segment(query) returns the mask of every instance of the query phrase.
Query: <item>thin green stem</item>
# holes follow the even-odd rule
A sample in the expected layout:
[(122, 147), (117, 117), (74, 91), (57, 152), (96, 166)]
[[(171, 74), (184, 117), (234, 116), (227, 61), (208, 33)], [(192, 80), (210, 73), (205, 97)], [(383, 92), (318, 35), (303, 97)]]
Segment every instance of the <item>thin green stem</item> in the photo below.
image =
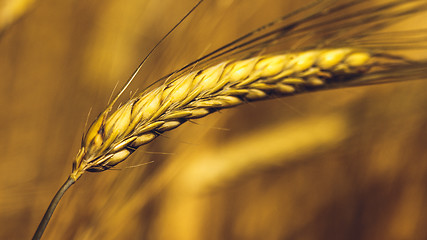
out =
[(40, 240), (50, 219), (54, 211), (60, 200), (66, 191), (71, 185), (75, 183), (75, 179), (69, 177), (66, 181), (61, 187), (58, 191), (55, 196), (52, 200), (41, 221), (32, 239), (33, 240)]

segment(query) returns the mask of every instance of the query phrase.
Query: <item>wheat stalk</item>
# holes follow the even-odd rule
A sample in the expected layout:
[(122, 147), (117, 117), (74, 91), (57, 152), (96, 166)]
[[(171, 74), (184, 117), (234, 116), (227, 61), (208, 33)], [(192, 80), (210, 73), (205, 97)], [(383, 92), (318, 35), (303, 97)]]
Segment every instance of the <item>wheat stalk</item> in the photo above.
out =
[[(324, 17), (336, 12), (340, 12), (364, 1), (350, 1), (346, 3), (309, 16), (298, 22), (302, 26), (299, 30), (296, 23), (268, 32), (260, 37), (255, 37), (245, 42), (240, 41), (250, 38), (252, 34), (283, 21), (290, 15), (263, 27), (187, 66), (177, 73), (168, 76), (168, 80), (155, 89), (148, 90), (129, 100), (116, 110), (112, 111), (113, 105), (139, 71), (139, 67), (130, 80), (107, 108), (94, 121), (83, 138), (81, 147), (74, 162), (71, 175), (52, 201), (33, 239), (40, 238), (59, 200), (67, 189), (87, 171), (94, 172), (108, 170), (123, 161), (139, 147), (148, 143), (164, 132), (174, 129), (190, 119), (197, 119), (219, 110), (236, 106), (248, 102), (331, 88), (415, 79), (426, 77), (426, 61), (414, 61), (387, 53), (389, 48), (421, 48), (425, 40), (425, 35), (402, 33), (392, 41), (383, 40), (379, 42), (371, 41), (378, 39), (373, 33), (403, 16), (407, 16), (427, 9), (427, 4), (417, 0), (407, 1), (398, 0), (343, 17), (338, 16), (332, 20)], [(287, 39), (297, 36), (319, 26), (318, 19), (325, 24), (340, 20), (340, 30), (350, 28), (354, 19), (366, 24), (366, 28), (345, 39), (340, 34), (328, 44), (317, 45), (310, 49), (271, 54), (262, 54), (262, 50), (267, 46), (271, 46), (288, 34)], [(321, 32), (329, 37), (338, 32), (334, 27), (327, 28)], [(250, 57), (238, 57), (242, 53), (249, 52), (256, 50)], [(225, 56), (229, 58), (214, 65), (210, 63), (214, 60), (218, 60)], [(370, 19), (374, 24), (367, 24)], [(304, 26), (312, 21), (312, 25)]]

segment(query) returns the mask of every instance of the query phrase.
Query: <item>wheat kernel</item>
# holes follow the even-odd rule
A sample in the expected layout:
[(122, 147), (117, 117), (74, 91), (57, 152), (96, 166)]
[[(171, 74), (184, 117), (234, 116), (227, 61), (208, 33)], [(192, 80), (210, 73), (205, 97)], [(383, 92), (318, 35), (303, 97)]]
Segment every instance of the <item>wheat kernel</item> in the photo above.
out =
[(277, 85), (276, 91), (280, 92), (278, 93), (286, 94), (290, 94), (295, 92), (295, 88), (289, 85), (280, 83), (280, 84)]
[(168, 121), (166, 122), (161, 126), (156, 129), (157, 131), (161, 132), (168, 131), (174, 129), (183, 123), (180, 121)]
[(317, 64), (320, 68), (325, 69), (330, 69), (334, 66), (341, 62), (344, 58), (344, 57), (348, 55), (351, 50), (349, 49), (344, 48), (342, 49), (337, 49), (327, 50), (322, 53), (319, 57), (317, 61)]
[(230, 82), (241, 81), (247, 78), (252, 71), (256, 62), (253, 57), (251, 59), (240, 61), (234, 63), (229, 66), (230, 70), (229, 74)]
[(297, 72), (301, 72), (311, 67), (312, 67), (315, 62), (318, 55), (319, 55), (319, 51), (306, 51), (308, 52), (304, 52), (297, 55), (295, 59), (293, 59), (290, 63), (292, 67), (293, 70)]
[(371, 54), (370, 54), (366, 52), (357, 52), (351, 54), (346, 58), (345, 63), (352, 67), (360, 67), (366, 65), (366, 64), (371, 58)]
[(227, 107), (233, 107), (238, 105), (242, 103), (242, 100), (237, 97), (231, 96), (218, 96), (217, 99), (222, 102), (222, 106)]
[(321, 86), (324, 85), (324, 81), (318, 78), (314, 77), (310, 77), (307, 81), (306, 83), (310, 86), (313, 87)]
[(149, 119), (157, 112), (160, 107), (161, 99), (161, 93), (160, 95), (161, 90), (160, 88), (155, 91), (151, 92), (151, 94), (146, 97), (149, 99), (142, 109), (143, 113), (143, 118), (145, 119)]
[(200, 109), (195, 109), (191, 110), (192, 115), (191, 116), (190, 118), (194, 119), (196, 118), (200, 118), (205, 116), (209, 114), (211, 112), (207, 109), (203, 108), (198, 108)]
[(245, 94), (245, 98), (252, 100), (257, 100), (262, 99), (267, 97), (267, 94), (263, 91), (256, 89), (250, 89), (246, 95)]
[(148, 143), (155, 139), (158, 136), (154, 133), (146, 133), (139, 136), (131, 143), (130, 144), (131, 147), (136, 148), (140, 146)]
[(260, 72), (260, 76), (258, 77), (270, 77), (279, 74), (283, 69), (286, 62), (286, 57), (282, 55), (277, 55), (279, 56), (275, 56), (262, 59), (256, 64), (255, 69), (255, 70)]
[(219, 71), (221, 68), (221, 64), (214, 66), (202, 71), (194, 78), (194, 82), (198, 83), (196, 89), (196, 93), (198, 94), (204, 91), (208, 92), (212, 92), (212, 88), (214, 88), (218, 82), (219, 79), (221, 75), (221, 71)]
[(122, 149), (124, 150), (119, 151), (114, 154), (106, 161), (105, 160), (105, 165), (112, 166), (114, 166), (126, 159), (132, 152), (131, 151), (127, 149)]

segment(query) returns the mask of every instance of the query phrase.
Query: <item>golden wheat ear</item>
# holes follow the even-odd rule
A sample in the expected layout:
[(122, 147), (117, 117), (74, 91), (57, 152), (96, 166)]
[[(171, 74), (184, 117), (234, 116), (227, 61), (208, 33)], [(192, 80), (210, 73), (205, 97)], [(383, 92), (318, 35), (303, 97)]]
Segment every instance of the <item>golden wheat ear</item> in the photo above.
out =
[[(89, 128), (82, 141), (81, 147), (74, 162), (71, 175), (52, 201), (33, 239), (40, 238), (59, 200), (65, 191), (86, 171), (101, 171), (108, 170), (126, 159), (139, 147), (150, 142), (164, 132), (172, 130), (189, 120), (203, 117), (218, 110), (237, 106), (243, 103), (333, 88), (427, 78), (427, 60), (410, 60), (405, 57), (388, 53), (388, 49), (423, 49), (427, 42), (424, 36), (411, 38), (403, 32), (395, 37), (397, 41), (381, 40), (381, 34), (377, 32), (395, 22), (427, 10), (427, 3), (423, 0), (397, 0), (371, 6), (367, 0), (324, 1), (335, 4), (297, 19), (284, 25), (284, 19), (307, 11), (322, 1), (317, 1), (308, 8), (304, 8), (264, 26), (186, 66), (169, 77), (169, 81), (145, 91), (113, 110), (113, 105), (133, 78), (133, 76), (112, 103), (98, 117)], [(311, 41), (311, 45), (291, 51), (284, 49), (278, 52), (261, 54), (265, 48), (313, 33), (319, 34), (321, 40)], [(355, 23), (360, 24), (356, 31), (351, 30)], [(141, 64), (134, 75), (139, 71)]]
[(385, 82), (408, 80), (427, 77), (426, 68), (426, 62), (412, 62), (404, 59), (373, 52), (372, 50), (353, 48), (336, 48), (334, 49), (319, 49), (283, 54), (259, 56), (243, 60), (224, 62), (202, 70), (192, 72), (130, 100), (106, 118), (102, 116), (96, 120), (90, 129), (74, 164), (72, 176), (76, 179), (85, 171), (104, 171), (116, 165), (126, 159), (136, 148), (151, 141), (160, 134), (166, 131), (172, 130), (190, 119), (203, 117), (220, 109), (233, 107), (243, 103), (325, 89), (359, 85), (374, 84)]

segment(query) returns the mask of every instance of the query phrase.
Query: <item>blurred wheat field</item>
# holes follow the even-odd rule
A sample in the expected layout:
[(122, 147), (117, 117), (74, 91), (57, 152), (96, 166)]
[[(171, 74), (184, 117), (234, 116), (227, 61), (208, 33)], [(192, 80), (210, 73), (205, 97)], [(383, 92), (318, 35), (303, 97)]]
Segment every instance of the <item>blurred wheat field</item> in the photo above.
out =
[[(329, 239), (426, 239), (427, 205), (427, 104), (427, 81), (413, 81), (391, 84), (334, 90), (254, 103), (223, 111), (184, 125), (135, 152), (131, 158), (114, 170), (98, 173), (88, 173), (65, 194), (45, 233), (44, 239)], [(70, 172), (72, 162), (78, 149), (88, 113), (92, 107), (89, 122), (104, 108), (115, 86), (124, 82), (144, 55), (193, 5), (194, 1), (113, 0), (99, 1), (22, 1), (23, 6), (31, 4), (26, 11), (17, 11), (16, 22), (6, 24), (0, 39), (0, 103), (2, 108), (0, 120), (0, 148), (3, 154), (0, 163), (0, 239), (29, 239), (54, 193)], [(303, 5), (289, 1), (233, 0), (206, 1), (156, 52), (133, 84), (133, 92), (143, 88), (153, 81), (247, 32)], [(397, 25), (401, 28), (422, 24), (427, 16), (422, 16)]]

